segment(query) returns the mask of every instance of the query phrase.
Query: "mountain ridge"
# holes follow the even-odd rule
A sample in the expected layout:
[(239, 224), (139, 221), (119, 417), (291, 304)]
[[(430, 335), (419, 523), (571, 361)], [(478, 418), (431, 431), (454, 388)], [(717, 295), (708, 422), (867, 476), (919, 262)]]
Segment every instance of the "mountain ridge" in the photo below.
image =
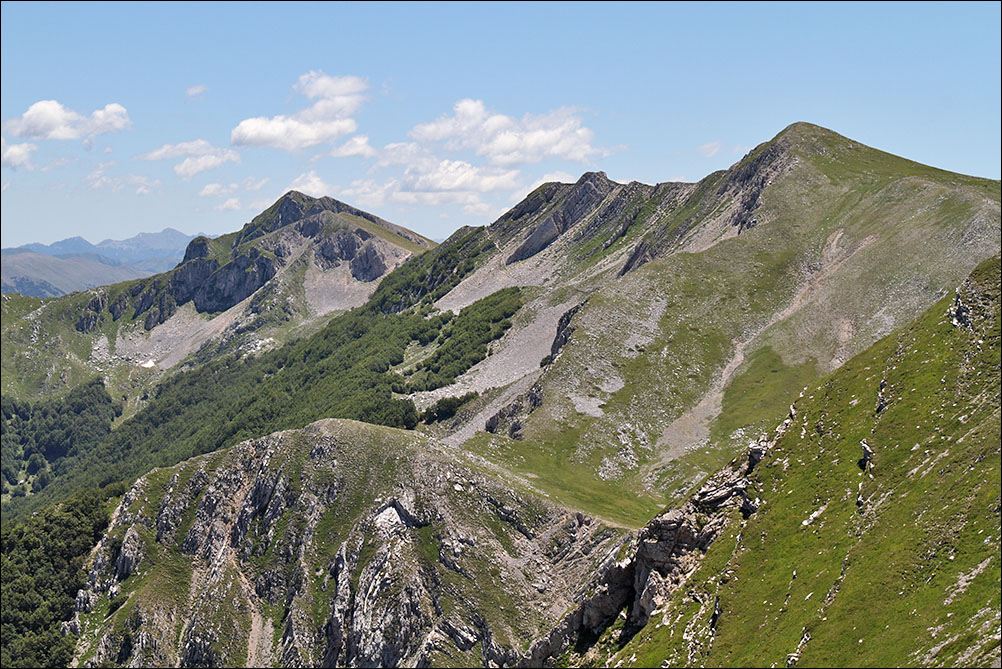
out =
[[(984, 279), (998, 264), (1001, 184), (920, 166), (808, 124), (795, 124), (726, 169), (693, 184), (620, 184), (589, 172), (572, 184), (544, 184), (487, 228), (465, 228), (371, 281), (364, 303), (305, 333), (290, 320), (297, 339), (253, 350), (209, 347), (148, 381), (147, 394), (72, 452), (34, 453), (47, 439), (46, 408), (5, 404), (5, 484), (32, 494), (4, 505), (18, 516), (96, 482), (137, 481), (99, 551), (71, 633), (82, 632), (79, 663), (159, 661), (230, 664), (270, 658), (283, 664), (424, 662), (447, 665), (584, 662), (702, 662), (707, 647), (753, 633), (760, 612), (785, 654), (833, 648), (852, 625), (803, 640), (801, 610), (821, 601), (807, 593), (795, 617), (773, 617), (747, 571), (726, 590), (715, 580), (741, 527), (791, 518), (808, 534), (860, 515), (844, 484), (863, 437), (878, 447), (872, 490), (860, 485), (864, 520), (877, 522), (885, 470), (896, 482), (906, 470), (883, 458), (936, 458), (892, 443), (920, 409), (923, 425), (953, 430), (943, 407), (902, 401), (907, 387), (942, 387), (920, 356), (964, 360), (979, 402), (997, 417), (998, 338), (963, 329), (973, 321), (997, 328), (997, 290), (984, 298)], [(290, 193), (241, 230), (219, 240), (192, 241), (188, 267), (215, 260), (217, 269), (241, 256), (287, 262), (247, 303), (265, 316), (288, 298), (275, 281), (293, 273), (292, 257), (316, 260), (323, 240), (339, 253), (364, 231), (369, 242), (393, 231)], [(4, 297), (5, 383), (13, 342), (43, 339), (59, 313), (66, 337), (90, 347), (112, 330), (107, 317), (88, 333), (72, 327), (84, 300), (27, 301)], [(997, 478), (974, 458), (965, 470), (979, 499), (998, 500)], [(142, 337), (163, 337), (186, 318), (218, 319), (186, 303)], [(90, 389), (104, 415), (115, 416), (121, 386), (113, 380)], [(752, 466), (743, 455), (778, 423), (788, 427)], [(437, 459), (481, 476), (490, 492), (439, 470)], [(663, 638), (659, 615), (682, 615), (664, 635), (684, 630), (685, 648)], [(415, 449), (428, 454), (415, 471), (388, 465)], [(763, 524), (762, 555), (775, 560), (784, 550), (763, 535), (785, 529)], [(957, 569), (979, 565), (985, 549), (969, 542)], [(557, 592), (551, 607), (521, 610), (511, 598), (543, 602)], [(832, 486), (828, 501), (809, 494), (814, 477)], [(599, 530), (610, 533), (599, 550), (578, 541)], [(962, 599), (965, 615), (985, 590), (982, 581)], [(894, 376), (902, 349), (918, 357)], [(378, 547), (363, 540), (386, 530), (391, 538)], [(746, 656), (748, 663), (788, 661), (789, 657)], [(841, 457), (838, 476), (828, 476), (827, 461)], [(735, 568), (756, 568), (748, 537), (747, 559)], [(350, 261), (338, 255), (336, 268), (350, 277)], [(788, 588), (784, 562), (772, 581)], [(687, 582), (698, 588), (699, 600), (689, 606)], [(830, 454), (814, 469), (816, 447)], [(786, 499), (785, 476), (799, 478)], [(351, 512), (318, 524), (322, 513)], [(169, 621), (190, 620), (180, 635)], [(854, 574), (844, 583), (867, 591)], [(161, 525), (184, 529), (158, 536)]]

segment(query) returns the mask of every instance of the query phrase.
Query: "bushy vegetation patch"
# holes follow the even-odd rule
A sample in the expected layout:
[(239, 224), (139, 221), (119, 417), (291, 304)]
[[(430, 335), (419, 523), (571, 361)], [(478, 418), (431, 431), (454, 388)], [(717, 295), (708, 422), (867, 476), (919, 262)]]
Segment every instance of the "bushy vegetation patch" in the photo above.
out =
[(72, 658), (76, 637), (61, 634), (60, 623), (72, 617), (76, 593), (85, 583), (84, 564), (88, 554), (107, 526), (109, 515), (108, 497), (124, 494), (124, 485), (104, 489), (83, 491), (59, 505), (48, 508), (19, 524), (4, 523), (2, 533), (2, 568), (0, 572), (3, 604), (1, 666), (12, 667), (67, 666)]

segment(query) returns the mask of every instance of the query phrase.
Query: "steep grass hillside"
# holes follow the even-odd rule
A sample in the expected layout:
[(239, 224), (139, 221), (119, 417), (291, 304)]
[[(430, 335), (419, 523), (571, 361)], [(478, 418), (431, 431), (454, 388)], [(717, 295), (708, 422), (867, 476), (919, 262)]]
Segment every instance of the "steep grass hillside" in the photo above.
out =
[[(642, 570), (637, 562), (636, 599), (596, 637), (584, 634), (561, 662), (602, 666), (999, 666), (1002, 624), (1000, 530), (1002, 467), (1000, 454), (1000, 263), (998, 255), (979, 266), (955, 293), (942, 298), (910, 325), (878, 342), (816, 385), (809, 386), (795, 402), (776, 439), (758, 441), (754, 469), (738, 460), (744, 478), (734, 487), (758, 509), (749, 515), (737, 507), (693, 506), (697, 525), (718, 526), (708, 548), (676, 551), (673, 559), (650, 569), (667, 575), (652, 602), (639, 597)], [(640, 629), (629, 623), (644, 606), (650, 617)], [(660, 540), (670, 552), (672, 536), (671, 532)]]
[[(489, 359), (429, 398), (481, 393), (445, 436), (502, 466), (538, 476), (537, 485), (569, 506), (639, 527), (660, 505), (673, 500), (733, 456), (750, 436), (780, 420), (798, 391), (914, 317), (957, 285), (981, 260), (999, 252), (999, 182), (948, 173), (874, 150), (816, 126), (798, 123), (755, 150), (727, 172), (712, 174), (687, 192), (668, 185), (653, 187), (649, 207), (631, 208), (616, 204), (640, 186), (612, 184), (599, 175), (586, 175), (576, 184), (540, 190), (486, 231), (502, 249), (437, 303), (454, 309), (477, 295), (498, 275), (505, 285), (522, 285), (531, 299)], [(523, 259), (525, 245), (547, 221), (560, 219), (567, 227), (535, 254)], [(581, 242), (597, 230), (618, 230), (629, 222), (628, 230), (606, 249)], [(559, 351), (552, 346), (562, 315), (571, 334)], [(537, 201), (534, 215), (526, 212), (527, 203)], [(630, 251), (630, 228), (638, 229)]]

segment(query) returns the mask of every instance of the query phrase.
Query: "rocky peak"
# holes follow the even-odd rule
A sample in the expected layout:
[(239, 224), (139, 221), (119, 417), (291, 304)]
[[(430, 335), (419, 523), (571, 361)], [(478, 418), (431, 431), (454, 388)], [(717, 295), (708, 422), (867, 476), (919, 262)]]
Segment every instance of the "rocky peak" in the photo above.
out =
[(554, 198), (555, 203), (542, 218), (541, 222), (531, 231), (526, 239), (507, 259), (506, 264), (511, 264), (531, 257), (551, 244), (555, 239), (590, 213), (620, 185), (608, 179), (604, 172), (587, 172), (568, 190), (563, 190), (558, 194), (564, 196), (558, 201)]
[(207, 237), (203, 236), (199, 236), (189, 242), (184, 256), (180, 264), (183, 264), (191, 260), (207, 257), (209, 252), (209, 245), (211, 240)]

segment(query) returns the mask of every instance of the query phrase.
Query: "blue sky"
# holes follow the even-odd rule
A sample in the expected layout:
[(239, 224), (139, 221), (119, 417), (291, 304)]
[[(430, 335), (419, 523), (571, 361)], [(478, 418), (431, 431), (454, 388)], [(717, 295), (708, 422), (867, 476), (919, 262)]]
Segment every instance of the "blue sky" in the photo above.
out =
[(1000, 139), (1000, 3), (727, 4), (589, 3), (525, 4), (302, 4), (288, 3), (64, 4), (5, 2), (2, 6), (2, 246), (81, 235), (93, 242), (171, 227), (216, 235), (237, 229), (289, 188), (330, 195), (436, 239), (462, 226), (488, 224), (543, 180), (574, 181), (583, 171), (602, 170), (617, 181), (696, 180), (729, 164), (794, 121), (811, 121), (878, 148), (945, 169), (999, 179)]

